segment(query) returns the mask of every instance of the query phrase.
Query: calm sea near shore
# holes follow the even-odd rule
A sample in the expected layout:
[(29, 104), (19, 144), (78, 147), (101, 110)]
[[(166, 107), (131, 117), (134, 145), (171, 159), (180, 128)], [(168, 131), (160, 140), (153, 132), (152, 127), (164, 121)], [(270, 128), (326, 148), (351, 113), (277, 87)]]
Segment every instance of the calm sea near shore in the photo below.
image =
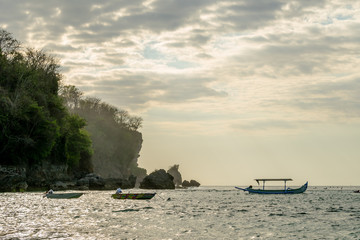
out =
[[(0, 193), (0, 239), (360, 239), (360, 194), (352, 192), (360, 187), (310, 187), (304, 194), (292, 195), (250, 195), (232, 187), (203, 187), (192, 189), (162, 190), (156, 190), (157, 194), (154, 198), (148, 201), (122, 200), (116, 200), (109, 197), (114, 191), (84, 191), (84, 195), (77, 199), (46, 199), (40, 192), (20, 193)], [(124, 191), (141, 192), (139, 188)]]

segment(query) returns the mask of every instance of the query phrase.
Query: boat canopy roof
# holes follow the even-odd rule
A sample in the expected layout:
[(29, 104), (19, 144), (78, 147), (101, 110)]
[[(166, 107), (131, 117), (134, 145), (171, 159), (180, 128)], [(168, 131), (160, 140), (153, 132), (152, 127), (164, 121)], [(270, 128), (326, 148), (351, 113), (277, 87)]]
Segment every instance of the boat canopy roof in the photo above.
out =
[(292, 181), (292, 179), (290, 178), (274, 178), (272, 179), (269, 178), (265, 179), (255, 179), (255, 181), (259, 183), (261, 180), (262, 182), (269, 181)]

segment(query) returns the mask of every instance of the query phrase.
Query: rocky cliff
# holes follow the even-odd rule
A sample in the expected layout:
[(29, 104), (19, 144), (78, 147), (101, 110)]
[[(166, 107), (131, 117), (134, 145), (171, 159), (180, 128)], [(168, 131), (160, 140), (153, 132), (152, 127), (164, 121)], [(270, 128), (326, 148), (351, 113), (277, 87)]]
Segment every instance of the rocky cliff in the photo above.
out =
[(81, 176), (76, 176), (76, 174), (69, 173), (66, 165), (52, 165), (44, 163), (43, 165), (36, 165), (31, 168), (27, 168), (19, 166), (0, 166), (0, 192), (45, 191), (49, 189), (58, 190), (113, 190), (119, 187), (124, 189), (129, 188), (135, 188), (136, 177), (132, 175), (127, 178), (113, 178), (105, 179), (98, 175), (91, 173)]
[(94, 169), (94, 173), (104, 178), (108, 179), (126, 179), (133, 175), (137, 175), (136, 170), (138, 166), (138, 159), (140, 151), (142, 147), (142, 143), (143, 141), (141, 133), (136, 131), (131, 131), (123, 130), (125, 136), (117, 135), (116, 138), (111, 140), (112, 141), (107, 141), (98, 137), (93, 137), (93, 144), (94, 154), (92, 158), (93, 162)]
[(72, 175), (68, 174), (66, 165), (53, 165), (45, 163), (41, 165), (36, 165), (30, 168), (26, 168), (25, 166), (0, 166), (0, 191), (20, 191), (46, 189), (56, 182), (67, 182), (73, 179)]
[(138, 175), (142, 178), (146, 175), (146, 171), (139, 168), (137, 163), (142, 144), (142, 136), (141, 132), (124, 130), (124, 136), (117, 135), (118, 141), (111, 141), (104, 145), (104, 143), (96, 140), (93, 142), (94, 154), (92, 159), (94, 168), (93, 173), (85, 172), (75, 169), (69, 169), (68, 164), (55, 164), (45, 161), (39, 164), (36, 164), (29, 167), (19, 165), (19, 166), (0, 165), (0, 191), (8, 191), (45, 190), (51, 188), (55, 190), (78, 189), (86, 190), (91, 189), (98, 190), (115, 189), (119, 187), (126, 189), (135, 187), (136, 179)]
[(1, 166), (0, 164), (0, 190), (1, 192), (10, 191), (24, 191), (27, 189), (28, 185), (26, 181), (26, 170), (24, 167), (8, 166)]

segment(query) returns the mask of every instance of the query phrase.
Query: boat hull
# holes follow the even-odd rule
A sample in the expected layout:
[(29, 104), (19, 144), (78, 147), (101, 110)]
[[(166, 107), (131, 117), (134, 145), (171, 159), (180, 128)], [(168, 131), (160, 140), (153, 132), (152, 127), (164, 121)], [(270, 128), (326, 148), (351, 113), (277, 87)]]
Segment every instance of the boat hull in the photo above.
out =
[(288, 189), (272, 190), (255, 189), (249, 188), (244, 188), (234, 187), (237, 189), (241, 190), (246, 191), (252, 194), (295, 194), (304, 193), (306, 190), (308, 186), (308, 182), (307, 181), (304, 185), (299, 188), (295, 189), (287, 188)]
[(117, 199), (125, 199), (142, 200), (148, 200), (154, 197), (156, 193), (126, 193), (128, 194), (122, 193), (124, 194), (112, 194), (112, 198)]
[(48, 198), (59, 199), (65, 199), (78, 198), (84, 194), (82, 193), (63, 193), (61, 194), (46, 194), (47, 199)]

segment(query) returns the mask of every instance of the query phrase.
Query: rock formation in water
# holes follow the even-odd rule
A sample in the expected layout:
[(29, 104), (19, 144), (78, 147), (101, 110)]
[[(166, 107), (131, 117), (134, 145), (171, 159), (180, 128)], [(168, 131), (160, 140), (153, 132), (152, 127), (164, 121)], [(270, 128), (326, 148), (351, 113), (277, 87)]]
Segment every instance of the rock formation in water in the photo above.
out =
[(173, 181), (173, 176), (168, 173), (163, 169), (161, 169), (153, 172), (149, 175), (145, 177), (143, 181), (140, 184), (140, 188), (145, 189), (175, 189), (175, 185)]
[(200, 185), (200, 183), (194, 180), (190, 180), (190, 182), (186, 180), (184, 180), (182, 184), (183, 187), (199, 187)]
[(166, 172), (168, 173), (174, 177), (173, 181), (176, 187), (180, 187), (182, 184), (182, 177), (180, 172), (179, 171), (179, 165), (177, 165), (175, 164), (174, 166), (170, 167), (168, 171)]

